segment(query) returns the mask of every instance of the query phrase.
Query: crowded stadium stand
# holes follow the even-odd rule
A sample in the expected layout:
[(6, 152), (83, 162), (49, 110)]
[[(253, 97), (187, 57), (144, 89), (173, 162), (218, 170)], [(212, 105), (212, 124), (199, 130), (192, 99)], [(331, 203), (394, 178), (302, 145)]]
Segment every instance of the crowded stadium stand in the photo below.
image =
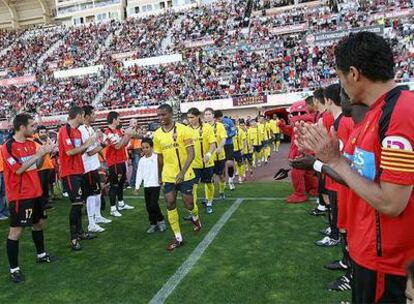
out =
[[(2, 282), (0, 290), (1, 303), (38, 303), (36, 299), (59, 303), (311, 303), (358, 303), (414, 303), (414, 260), (406, 270), (405, 263), (414, 258), (414, 106), (414, 12), (414, 0), (8, 0), (0, 0), (0, 221), (11, 220), (0, 264), (0, 274), (8, 268), (11, 282), (20, 283), (26, 281), (17, 258), (28, 251), (28, 241), (21, 239), (24, 230), (32, 232), (36, 264), (57, 262), (57, 266), (28, 266), (28, 281), (18, 291)], [(167, 231), (167, 222), (174, 238), (164, 247), (165, 238), (149, 236)], [(149, 228), (140, 232), (147, 209)], [(83, 226), (83, 205), (86, 209), (88, 226)], [(311, 243), (332, 250), (316, 251)], [(47, 219), (47, 237), (42, 233)], [(315, 220), (303, 219), (308, 212)], [(170, 254), (158, 254), (161, 247)], [(89, 242), (105, 231), (98, 240)]]
[[(147, 107), (164, 102), (181, 103), (209, 100), (217, 100), (246, 97), (260, 98), (271, 95), (310, 91), (316, 88), (336, 81), (333, 52), (337, 40), (350, 29), (367, 29), (381, 34), (391, 42), (395, 54), (396, 70), (396, 79), (401, 82), (412, 82), (414, 78), (414, 45), (413, 4), (409, 1), (363, 1), (359, 3), (344, 1), (323, 4), (319, 2), (267, 1), (238, 0), (207, 3), (186, 3), (171, 10), (154, 6), (158, 14), (151, 14), (149, 7), (144, 10), (128, 8), (126, 17), (108, 13), (104, 19), (100, 12), (79, 22), (79, 14), (117, 9), (120, 1), (99, 1), (100, 5), (90, 7), (70, 6), (68, 1), (59, 1), (55, 23), (64, 25), (41, 24), (0, 31), (0, 101), (5, 105), (0, 110), (0, 118), (5, 119), (22, 110), (48, 115), (66, 111), (72, 103), (92, 104), (101, 109), (109, 107)], [(17, 4), (11, 3), (11, 7), (19, 8)]]

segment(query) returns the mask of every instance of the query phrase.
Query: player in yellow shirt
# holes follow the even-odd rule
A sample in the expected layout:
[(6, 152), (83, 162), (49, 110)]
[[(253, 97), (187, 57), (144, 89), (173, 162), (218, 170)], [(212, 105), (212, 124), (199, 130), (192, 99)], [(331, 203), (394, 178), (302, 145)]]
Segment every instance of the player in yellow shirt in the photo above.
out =
[[(223, 124), (215, 121), (214, 116), (214, 110), (210, 108), (206, 108), (204, 112), (204, 119), (206, 123), (210, 124), (213, 128), (214, 133), (216, 137), (216, 149), (213, 155), (214, 165), (214, 174), (219, 177), (219, 194), (221, 199), (225, 199), (224, 188), (225, 190), (225, 170), (226, 156), (224, 148), (226, 141), (227, 137), (227, 133), (225, 128)], [(207, 188), (210, 185), (206, 184), (206, 194), (208, 189)], [(214, 194), (214, 187), (213, 189), (212, 189)]]
[(253, 156), (254, 150), (253, 143), (250, 137), (249, 136), (250, 122), (248, 119), (247, 121), (241, 120), (239, 123), (240, 127), (245, 131), (246, 137), (246, 144), (245, 148), (243, 152), (243, 157), (245, 165), (246, 170), (244, 171), (249, 171), (251, 176), (253, 175), (253, 167), (254, 169), (253, 160)]
[(275, 114), (274, 113), (273, 118), (271, 121), (272, 125), (272, 129), (274, 137), (274, 152), (279, 152), (280, 143), (281, 139), (281, 134), (279, 126), (280, 120), (279, 120), (277, 115)]
[(167, 250), (172, 251), (183, 245), (183, 239), (181, 233), (178, 214), (176, 204), (177, 191), (180, 191), (186, 208), (191, 213), (192, 217), (193, 230), (198, 232), (201, 228), (201, 223), (199, 217), (197, 204), (193, 200), (193, 187), (195, 175), (192, 167), (192, 163), (194, 159), (194, 144), (193, 131), (188, 127), (182, 124), (174, 122), (172, 107), (167, 104), (163, 104), (158, 108), (157, 113), (161, 126), (154, 134), (154, 152), (158, 154), (159, 174), (163, 183), (168, 212), (168, 218), (170, 225), (175, 237), (168, 245)]
[(267, 131), (266, 124), (264, 116), (260, 115), (259, 114), (258, 121), (258, 127), (262, 141), (262, 148), (260, 156), (261, 156), (261, 162), (267, 164), (268, 160), (267, 156), (268, 152), (268, 141), (269, 139)]
[(233, 137), (234, 153), (234, 158), (236, 162), (237, 166), (237, 171), (239, 179), (239, 183), (241, 184), (244, 180), (245, 176), (245, 166), (243, 156), (244, 153), (247, 145), (246, 144), (246, 137), (247, 139), (246, 133), (240, 124), (244, 124), (244, 119), (239, 119), (239, 120), (236, 125), (237, 132), (237, 136)]
[(196, 178), (193, 189), (194, 202), (197, 202), (197, 193), (198, 185), (200, 182), (206, 185), (208, 190), (206, 192), (206, 213), (210, 215), (213, 211), (212, 205), (214, 196), (214, 184), (213, 180), (214, 170), (214, 161), (212, 157), (214, 152), (216, 149), (216, 139), (213, 128), (210, 124), (201, 122), (201, 112), (196, 108), (192, 108), (188, 110), (187, 117), (189, 121), (189, 127), (193, 130), (195, 139), (194, 142), (195, 158), (193, 162), (193, 167)]
[(263, 137), (261, 132), (255, 119), (251, 119), (253, 120), (250, 120), (250, 127), (248, 131), (248, 137), (250, 141), (253, 145), (254, 151), (255, 161), (257, 165), (257, 166), (261, 166), (261, 162), (263, 143)]
[(265, 127), (267, 138), (267, 145), (265, 151), (265, 155), (266, 163), (269, 158), (270, 158), (272, 150), (272, 144), (274, 136), (272, 125), (272, 122), (270, 121), (270, 117), (266, 117), (265, 120)]

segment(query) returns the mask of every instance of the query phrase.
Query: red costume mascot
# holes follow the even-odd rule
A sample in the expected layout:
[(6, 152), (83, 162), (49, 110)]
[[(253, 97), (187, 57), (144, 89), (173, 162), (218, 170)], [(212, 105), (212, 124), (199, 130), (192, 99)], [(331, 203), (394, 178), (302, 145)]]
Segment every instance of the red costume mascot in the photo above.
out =
[[(300, 203), (308, 200), (308, 195), (317, 196), (317, 178), (312, 170), (307, 170), (291, 169), (291, 178), (294, 189), (294, 193), (287, 198), (287, 203)], [(293, 160), (302, 156), (302, 154), (298, 149), (294, 142), (295, 135), (293, 127), (295, 123), (299, 121), (314, 122), (314, 115), (310, 114), (305, 101), (297, 101), (288, 109), (289, 115), (289, 126), (283, 121), (280, 122), (279, 127), (283, 133), (291, 138), (291, 143), (288, 157), (289, 161)]]

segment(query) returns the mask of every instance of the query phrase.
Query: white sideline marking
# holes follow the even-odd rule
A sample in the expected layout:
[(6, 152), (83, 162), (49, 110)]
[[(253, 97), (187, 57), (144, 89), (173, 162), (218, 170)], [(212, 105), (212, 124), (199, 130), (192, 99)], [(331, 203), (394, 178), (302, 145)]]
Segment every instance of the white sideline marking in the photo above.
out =
[(200, 258), (204, 252), (215, 238), (226, 223), (244, 200), (244, 198), (238, 198), (221, 217), (215, 225), (211, 229), (190, 255), (177, 270), (162, 287), (152, 299), (149, 303), (154, 304), (164, 303), (165, 301), (185, 277), (191, 270), (196, 263)]

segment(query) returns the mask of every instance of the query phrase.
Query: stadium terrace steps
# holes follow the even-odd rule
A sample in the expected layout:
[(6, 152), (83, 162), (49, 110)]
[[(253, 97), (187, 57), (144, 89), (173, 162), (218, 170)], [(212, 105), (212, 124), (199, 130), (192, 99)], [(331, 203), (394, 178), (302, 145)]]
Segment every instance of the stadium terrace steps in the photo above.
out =
[(38, 67), (42, 66), (46, 59), (53, 55), (56, 50), (62, 45), (63, 45), (66, 39), (69, 34), (69, 31), (64, 37), (60, 39), (51, 46), (42, 56), (38, 59), (37, 64)]
[(14, 43), (10, 44), (9, 46), (5, 48), (0, 50), (0, 57), (6, 55), (9, 50), (13, 47)]
[(104, 85), (97, 95), (95, 97), (93, 101), (92, 100), (92, 105), (99, 108), (99, 106), (101, 103), (103, 95), (111, 84), (112, 84), (116, 77), (112, 76), (110, 77), (109, 77)]

